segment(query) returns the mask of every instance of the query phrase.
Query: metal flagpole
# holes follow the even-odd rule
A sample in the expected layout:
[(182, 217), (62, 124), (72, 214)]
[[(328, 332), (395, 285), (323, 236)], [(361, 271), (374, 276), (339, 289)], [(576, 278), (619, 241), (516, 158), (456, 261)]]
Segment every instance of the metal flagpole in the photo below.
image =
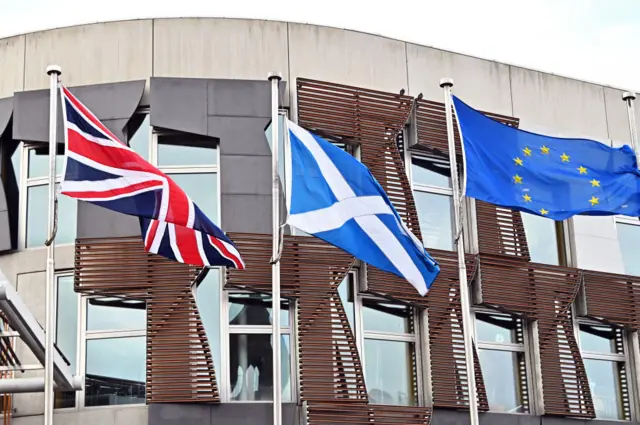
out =
[(471, 315), (465, 256), (464, 242), (462, 234), (462, 207), (463, 199), (460, 193), (460, 185), (458, 177), (457, 157), (456, 159), (451, 94), (451, 88), (453, 84), (453, 80), (449, 78), (444, 78), (439, 82), (444, 91), (446, 115), (447, 131), (453, 195), (456, 242), (459, 267), (459, 276), (461, 307), (463, 322), (465, 354), (469, 398), (470, 418), (471, 425), (479, 425), (474, 361), (473, 356), (472, 334), (473, 324)]
[(280, 191), (278, 170), (279, 166), (279, 85), (282, 75), (274, 72), (269, 74), (268, 78), (271, 82), (272, 120), (271, 124), (272, 138), (272, 251), (271, 263), (272, 267), (272, 342), (273, 364), (273, 425), (282, 425), (282, 417), (281, 394), (282, 388), (281, 376), (280, 313), (280, 209)]
[(625, 102), (627, 106), (628, 118), (632, 145), (637, 157), (640, 151), (640, 147), (638, 144), (638, 136), (635, 118), (634, 102), (636, 97), (636, 94), (632, 92), (624, 92), (622, 97)]
[(53, 425), (53, 406), (54, 402), (53, 395), (54, 385), (53, 381), (54, 333), (54, 316), (55, 302), (54, 298), (55, 272), (55, 249), (54, 245), (55, 231), (55, 204), (56, 189), (55, 180), (56, 176), (57, 132), (57, 101), (59, 77), (62, 69), (54, 64), (46, 68), (50, 79), (49, 143), (48, 216), (48, 229), (46, 275), (45, 301), (46, 305), (45, 332), (45, 343), (44, 414), (44, 425)]

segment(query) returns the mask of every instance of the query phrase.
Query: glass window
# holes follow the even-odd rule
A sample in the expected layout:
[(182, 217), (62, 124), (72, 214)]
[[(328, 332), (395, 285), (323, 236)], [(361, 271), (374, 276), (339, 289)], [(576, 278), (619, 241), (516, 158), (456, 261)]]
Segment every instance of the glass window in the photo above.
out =
[(411, 175), (415, 201), (424, 245), (428, 248), (447, 250), (453, 250), (454, 246), (453, 233), (453, 209), (450, 166), (448, 160), (439, 157), (438, 156), (411, 156)]
[(532, 262), (556, 265), (560, 265), (560, 258), (558, 248), (558, 222), (543, 217), (521, 212), (523, 222), (528, 246)]
[(622, 395), (628, 393), (626, 370), (626, 362), (624, 352), (624, 337), (621, 329), (597, 323), (579, 323), (579, 337), (580, 347), (590, 387), (597, 419), (630, 419), (630, 408), (628, 398)]
[(85, 406), (99, 406), (129, 404), (145, 404), (146, 360), (146, 338), (142, 337), (91, 339), (86, 342), (86, 373)]
[[(230, 377), (231, 399), (235, 401), (245, 401), (250, 400), (269, 401), (273, 399), (273, 359), (272, 355), (273, 349), (273, 337), (269, 334), (248, 334), (230, 333), (229, 338), (230, 356)], [(282, 397), (283, 401), (291, 401), (291, 389), (290, 368), (291, 348), (288, 334), (281, 334), (281, 363)]]
[(146, 306), (144, 302), (115, 299), (101, 298), (88, 299), (87, 316), (87, 331), (94, 331), (132, 330), (145, 328), (146, 324)]
[(202, 281), (197, 289), (196, 298), (197, 307), (207, 335), (209, 346), (213, 359), (216, 372), (216, 377), (219, 386), (221, 376), (220, 371), (222, 370), (221, 361), (221, 352), (220, 347), (222, 339), (220, 333), (221, 332), (220, 325), (220, 270), (216, 269), (211, 269), (204, 280)]
[(617, 222), (616, 224), (619, 242), (626, 274), (640, 276), (640, 261), (638, 261), (640, 250), (640, 222), (636, 225)]
[[(131, 148), (143, 158), (148, 161), (149, 159), (149, 146), (151, 133), (150, 130), (150, 121), (149, 114), (145, 114), (142, 123), (131, 137), (129, 137), (128, 143)], [(133, 117), (140, 117), (138, 115)]]
[[(57, 276), (56, 330), (56, 346), (70, 366), (72, 373), (77, 374), (77, 358), (78, 336), (78, 296), (74, 291), (74, 280), (72, 275)], [(76, 391), (55, 392), (55, 408), (68, 408), (75, 407), (76, 397)]]
[[(30, 148), (28, 152), (27, 179), (38, 178), (48, 178), (49, 174), (49, 166), (48, 147), (42, 148)], [(56, 157), (56, 173), (58, 176), (62, 175), (64, 163), (64, 149), (61, 144)]]
[[(48, 196), (48, 184), (31, 186), (27, 190), (26, 238), (26, 247), (30, 247), (43, 246), (47, 238)], [(77, 203), (75, 199), (58, 194), (58, 223), (57, 232), (55, 240), (56, 244), (74, 243), (76, 235)]]
[(158, 165), (162, 167), (167, 166), (211, 166), (217, 164), (217, 150), (214, 141), (183, 134), (173, 134), (171, 135), (162, 135), (158, 136), (158, 145), (157, 149)]
[(372, 331), (396, 333), (412, 333), (413, 329), (412, 310), (407, 306), (383, 302), (364, 298), (363, 301), (363, 322), (365, 331)]
[(413, 363), (415, 359), (415, 344), (407, 342), (383, 340), (365, 338), (364, 347), (365, 377), (370, 403), (375, 404), (400, 405), (417, 405), (415, 386), (416, 386), (413, 372), (414, 368)]
[[(253, 293), (237, 293), (233, 294), (229, 294), (229, 325), (256, 326), (272, 326), (272, 301), (269, 295)], [(287, 300), (281, 300), (281, 310), (280, 318), (281, 326), (289, 326), (289, 312)]]
[(478, 354), (490, 410), (495, 412), (516, 413), (524, 413), (529, 411), (526, 394), (522, 394), (526, 387), (526, 363), (523, 324), (521, 319), (507, 314), (489, 311), (476, 311), (476, 330)]
[(428, 248), (447, 250), (453, 250), (454, 245), (453, 236), (453, 209), (451, 196), (429, 193), (427, 192), (415, 191), (415, 199), (423, 241), (424, 245)]

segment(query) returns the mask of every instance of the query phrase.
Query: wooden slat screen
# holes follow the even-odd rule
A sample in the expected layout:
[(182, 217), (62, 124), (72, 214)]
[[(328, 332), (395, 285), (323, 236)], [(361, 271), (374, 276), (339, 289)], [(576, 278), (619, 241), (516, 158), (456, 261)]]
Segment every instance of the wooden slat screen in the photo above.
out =
[(430, 422), (430, 409), (424, 407), (402, 406), (370, 405), (350, 405), (347, 407), (329, 403), (314, 403), (309, 405), (308, 410), (308, 416), (314, 418), (314, 424), (327, 425), (334, 425), (338, 423), (357, 425), (368, 425), (373, 423), (380, 425), (428, 425)]
[(83, 294), (110, 297), (114, 296), (147, 301), (147, 380), (146, 394), (147, 402), (160, 403), (195, 402), (219, 402), (213, 359), (190, 285), (197, 275), (197, 268), (172, 261), (158, 255), (146, 253), (140, 237), (77, 239), (75, 249), (75, 291)]
[(637, 331), (640, 327), (640, 276), (620, 275), (589, 270), (585, 270), (583, 274), (585, 283), (586, 309), (586, 315), (593, 318), (603, 320), (614, 325), (621, 326)]

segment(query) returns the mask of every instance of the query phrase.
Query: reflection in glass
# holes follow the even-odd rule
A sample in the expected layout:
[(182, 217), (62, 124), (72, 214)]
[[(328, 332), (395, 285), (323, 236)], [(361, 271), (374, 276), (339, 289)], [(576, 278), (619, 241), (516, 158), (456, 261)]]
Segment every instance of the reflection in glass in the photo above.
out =
[(363, 323), (365, 331), (374, 331), (396, 333), (413, 333), (413, 314), (412, 309), (403, 305), (387, 303), (378, 300), (363, 298)]
[[(34, 148), (28, 149), (28, 157), (27, 178), (49, 177), (49, 166), (48, 147), (36, 149)], [(64, 163), (64, 148), (60, 144), (56, 158), (56, 175), (62, 175)]]
[(418, 213), (421, 231), (424, 245), (428, 248), (447, 250), (453, 250), (452, 204), (452, 200), (451, 196), (428, 193), (417, 191), (415, 193), (415, 200)]
[(350, 327), (355, 336), (355, 326), (354, 311), (352, 274), (348, 274), (346, 278), (341, 282), (338, 289), (341, 301), (347, 317)]
[(523, 222), (528, 246), (532, 262), (555, 265), (559, 264), (558, 242), (557, 235), (556, 222), (546, 218), (522, 212), (521, 213)]
[[(236, 401), (257, 400), (272, 400), (273, 390), (273, 373), (272, 336), (268, 334), (229, 334), (229, 350), (231, 399)], [(292, 399), (291, 393), (290, 366), (290, 346), (289, 335), (281, 335), (282, 400), (287, 402)]]
[(129, 139), (128, 142), (130, 147), (143, 158), (148, 161), (149, 153), (150, 129), (150, 121), (149, 114), (146, 114), (141, 124), (135, 132)]
[(88, 300), (87, 311), (87, 331), (137, 330), (146, 328), (146, 306), (144, 302), (109, 298), (97, 298)]
[[(229, 293), (229, 325), (271, 326), (272, 322), (272, 301), (269, 295), (253, 293)], [(280, 320), (281, 326), (289, 326), (289, 307), (287, 299), (281, 300)]]
[(417, 184), (446, 188), (451, 188), (451, 176), (450, 165), (448, 160), (437, 158), (430, 158), (413, 156), (411, 161), (412, 169), (411, 168), (413, 184)]
[(86, 373), (85, 406), (98, 406), (132, 404), (145, 404), (146, 360), (146, 337), (129, 337), (127, 338), (113, 338), (88, 340), (86, 346)]
[[(18, 145), (12, 154), (11, 159), (12, 166), (14, 174), (15, 180), (19, 187), (21, 183), (21, 157), (23, 149), (22, 148), (22, 144), (18, 144)], [(4, 145), (7, 146), (9, 145)]]
[(640, 226), (618, 223), (616, 223), (619, 242), (623, 258), (625, 273), (631, 275), (640, 276), (640, 261), (638, 261), (640, 253)]
[(414, 361), (415, 353), (414, 344), (405, 342), (368, 339), (365, 339), (364, 348), (365, 381), (371, 404), (402, 405), (416, 405), (416, 384), (414, 380)]
[[(221, 368), (221, 358), (220, 313), (220, 269), (211, 269), (208, 273), (207, 277), (202, 281), (197, 290), (196, 301), (198, 310), (205, 329), (213, 359), (215, 368)], [(220, 374), (216, 373), (216, 379), (220, 380)]]
[[(602, 325), (581, 324), (579, 325), (580, 331), (580, 347), (582, 351), (605, 353), (618, 353), (616, 341), (619, 337), (618, 332), (610, 326)], [(622, 345), (620, 340), (620, 354), (622, 351)]]
[[(77, 374), (77, 352), (78, 330), (78, 296), (74, 290), (74, 281), (73, 276), (62, 276), (57, 279), (56, 329), (56, 346), (68, 362), (73, 374)], [(55, 408), (69, 408), (75, 406), (76, 395), (75, 391), (55, 392)]]
[(494, 313), (476, 312), (476, 330), (479, 341), (499, 343), (522, 343), (517, 333), (519, 319), (515, 317), (506, 314)]
[(621, 391), (619, 377), (621, 372), (620, 367), (620, 363), (612, 361), (587, 359), (583, 359), (592, 395), (596, 416), (599, 419), (624, 419), (621, 398)]
[(182, 135), (166, 135), (158, 136), (158, 145), (157, 149), (158, 161), (158, 166), (196, 166), (217, 165), (217, 149), (213, 140), (203, 140), (195, 138), (192, 136)]
[[(47, 236), (48, 193), (48, 185), (44, 185), (32, 186), (27, 189), (27, 206), (26, 247), (43, 246)], [(77, 203), (75, 199), (62, 195), (58, 195), (58, 224), (55, 242), (57, 244), (74, 243), (76, 235)]]
[(520, 390), (521, 386), (520, 379), (520, 375), (518, 370), (519, 364), (524, 362), (524, 353), (494, 350), (480, 349), (478, 352), (483, 378), (485, 384), (490, 410), (497, 412), (520, 413), (524, 412)]
[(218, 186), (216, 173), (201, 173), (185, 174), (167, 173), (175, 183), (182, 188), (185, 192), (211, 220), (216, 221), (218, 216), (217, 199), (218, 201)]

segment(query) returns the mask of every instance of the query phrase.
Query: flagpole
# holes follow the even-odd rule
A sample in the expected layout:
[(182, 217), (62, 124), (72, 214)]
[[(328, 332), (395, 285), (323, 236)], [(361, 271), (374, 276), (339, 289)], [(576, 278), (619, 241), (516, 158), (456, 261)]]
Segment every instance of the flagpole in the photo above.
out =
[(50, 78), (49, 145), (48, 213), (48, 229), (46, 273), (45, 304), (45, 365), (44, 392), (44, 425), (53, 425), (53, 393), (54, 387), (53, 383), (54, 329), (54, 318), (55, 302), (54, 298), (55, 272), (55, 248), (54, 244), (55, 232), (55, 199), (56, 193), (55, 180), (56, 176), (57, 132), (57, 107), (58, 85), (61, 68), (56, 65), (49, 65), (46, 71)]
[(472, 334), (473, 324), (471, 315), (465, 256), (464, 240), (462, 234), (462, 205), (463, 199), (460, 193), (460, 187), (455, 146), (451, 92), (453, 80), (449, 78), (444, 78), (439, 82), (444, 91), (447, 131), (453, 195), (455, 230), (459, 269), (459, 279), (464, 341), (469, 399), (470, 419), (471, 425), (479, 425), (477, 398), (475, 378), (475, 368), (473, 355)]
[(638, 144), (638, 137), (637, 128), (635, 120), (635, 116), (634, 103), (636, 97), (635, 93), (631, 92), (624, 92), (622, 97), (626, 104), (627, 108), (630, 131), (631, 140), (633, 149), (637, 157), (640, 151), (640, 147)]
[(279, 166), (278, 162), (279, 158), (279, 83), (282, 75), (274, 72), (269, 74), (268, 78), (271, 83), (271, 108), (272, 120), (271, 124), (272, 138), (272, 256), (271, 260), (272, 268), (272, 343), (273, 365), (273, 425), (282, 425), (281, 386), (282, 388), (281, 375), (280, 314), (280, 245), (280, 186), (278, 172)]

